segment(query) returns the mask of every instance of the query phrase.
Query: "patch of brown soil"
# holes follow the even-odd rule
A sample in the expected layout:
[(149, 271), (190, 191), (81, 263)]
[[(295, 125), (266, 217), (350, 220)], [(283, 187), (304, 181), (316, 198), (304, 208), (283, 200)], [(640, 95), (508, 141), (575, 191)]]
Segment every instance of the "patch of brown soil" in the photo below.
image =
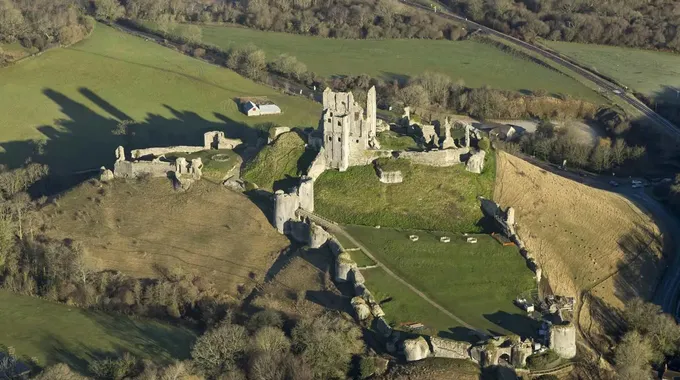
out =
[(513, 206), (516, 210), (518, 232), (531, 252), (535, 255), (556, 294), (578, 296), (582, 290), (592, 289), (592, 293), (607, 304), (619, 309), (626, 300), (636, 296), (648, 298), (652, 293), (661, 273), (659, 231), (653, 221), (630, 202), (617, 194), (593, 188), (546, 171), (519, 158), (500, 152), (494, 198), (502, 207)]
[(131, 181), (117, 180), (110, 184), (85, 183), (62, 196), (48, 212), (52, 217), (53, 230), (49, 232), (53, 237), (74, 239), (85, 244), (89, 265), (99, 270), (113, 269), (138, 277), (152, 277), (157, 275), (155, 267), (159, 265), (170, 267), (179, 266), (188, 271), (194, 271), (212, 281), (220, 288), (234, 295), (243, 284), (261, 280), (282, 249), (288, 245), (288, 240), (276, 232), (260, 209), (245, 196), (206, 181), (197, 181), (188, 192), (175, 192), (167, 179), (150, 179), (143, 181)]

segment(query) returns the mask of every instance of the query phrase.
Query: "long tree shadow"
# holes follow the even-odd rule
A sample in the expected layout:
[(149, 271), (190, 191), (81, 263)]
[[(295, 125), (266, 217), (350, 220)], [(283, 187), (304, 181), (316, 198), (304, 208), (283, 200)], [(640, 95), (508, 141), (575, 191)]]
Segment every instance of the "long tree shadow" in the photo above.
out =
[(223, 131), (228, 138), (239, 138), (248, 143), (253, 143), (262, 133), (257, 129), (218, 113), (213, 114), (219, 121), (207, 120), (194, 112), (178, 110), (169, 105), (163, 105), (173, 117), (150, 113), (142, 120), (132, 120), (129, 115), (87, 88), (79, 88), (80, 93), (104, 111), (104, 115), (94, 111), (83, 104), (55, 90), (47, 88), (42, 93), (57, 104), (65, 117), (54, 121), (54, 125), (44, 125), (37, 128), (46, 139), (39, 141), (15, 141), (0, 143), (0, 163), (11, 169), (23, 165), (27, 162), (35, 162), (48, 165), (53, 176), (65, 176), (84, 171), (95, 171), (102, 166), (111, 167), (114, 161), (114, 149), (121, 144), (128, 150), (153, 146), (194, 145), (203, 145), (203, 133), (212, 130)]
[(637, 297), (649, 298), (652, 294), (656, 285), (656, 275), (661, 272), (661, 260), (657, 253), (664, 244), (661, 237), (648, 226), (637, 223), (630, 231), (619, 238), (618, 244), (624, 255), (617, 265), (618, 270), (614, 277), (615, 295), (624, 302)]

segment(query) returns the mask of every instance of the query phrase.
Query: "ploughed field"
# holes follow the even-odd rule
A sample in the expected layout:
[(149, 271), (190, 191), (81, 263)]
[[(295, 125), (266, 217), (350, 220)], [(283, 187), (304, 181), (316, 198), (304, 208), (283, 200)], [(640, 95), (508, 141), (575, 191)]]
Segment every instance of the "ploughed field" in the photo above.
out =
[[(90, 38), (69, 47), (50, 50), (41, 55), (0, 70), (0, 112), (3, 123), (0, 132), (0, 164), (20, 165), (32, 154), (35, 161), (47, 163), (59, 173), (110, 166), (114, 159), (114, 150), (119, 144), (130, 148), (176, 145), (202, 145), (202, 133), (209, 130), (223, 130), (228, 137), (249, 138), (254, 132), (251, 127), (264, 123), (277, 123), (292, 127), (317, 126), (319, 106), (308, 99), (283, 95), (271, 88), (242, 77), (230, 70), (203, 62), (154, 43), (116, 30), (98, 23)], [(248, 118), (239, 111), (235, 98), (242, 96), (263, 96), (279, 105), (284, 112), (280, 115)], [(123, 120), (135, 121), (125, 129), (117, 126)], [(44, 140), (45, 145), (35, 144), (32, 140)]]
[(490, 198), (493, 192), (495, 172), (495, 154), (487, 154), (485, 168), (482, 174), (475, 174), (467, 172), (464, 164), (443, 168), (412, 164), (408, 161), (399, 159), (394, 162), (402, 172), (404, 179), (402, 183), (394, 184), (385, 184), (380, 182), (372, 165), (351, 167), (345, 172), (331, 170), (325, 171), (315, 182), (315, 212), (336, 222), (347, 224), (433, 230), (444, 230), (460, 232), (481, 232), (481, 226), (477, 225), (482, 216), (477, 199), (478, 195)]
[(195, 333), (189, 329), (149, 320), (86, 310), (0, 290), (0, 344), (6, 347), (12, 346), (22, 362), (33, 357), (42, 366), (63, 362), (79, 371), (87, 371), (88, 362), (114, 354), (121, 355), (128, 352), (138, 357), (161, 363), (165, 363), (188, 358), (190, 347), (195, 339)]
[(552, 41), (545, 40), (541, 43), (577, 61), (582, 64), (614, 79), (632, 89), (651, 97), (660, 97), (667, 101), (680, 103), (680, 98), (676, 90), (680, 90), (680, 54), (622, 47)]
[(70, 238), (83, 243), (86, 249), (88, 264), (95, 269), (115, 269), (136, 277), (154, 277), (157, 273), (155, 266), (178, 267), (193, 272), (215, 283), (218, 288), (236, 296), (239, 287), (253, 280), (261, 280), (282, 249), (288, 245), (287, 239), (276, 232), (260, 209), (243, 195), (229, 190), (221, 185), (205, 181), (197, 181), (188, 192), (176, 192), (168, 179), (155, 178), (143, 180), (116, 180), (109, 184), (86, 182), (63, 195), (48, 210), (54, 230), (49, 233), (57, 238)]
[(507, 90), (532, 90), (543, 89), (553, 93), (563, 93), (593, 101), (601, 101), (597, 94), (575, 80), (556, 71), (503, 51), (489, 44), (474, 40), (457, 41), (410, 39), (364, 40), (333, 39), (274, 32), (268, 32), (238, 27), (208, 25), (202, 26), (203, 42), (225, 49), (253, 44), (264, 50), (270, 60), (283, 53), (292, 55), (307, 65), (308, 69), (326, 77), (341, 75), (352, 75), (365, 74), (386, 79), (403, 79), (429, 71), (441, 72), (449, 75), (454, 81), (461, 79), (469, 87), (480, 87), (484, 85)]
[[(479, 241), (475, 244), (467, 243), (465, 235), (438, 231), (406, 230), (360, 226), (345, 226), (347, 231), (391, 270), (467, 323), (477, 328), (494, 332), (513, 333), (529, 336), (535, 333), (524, 312), (512, 303), (517, 296), (529, 297), (536, 292), (534, 276), (515, 246), (504, 246), (489, 235), (473, 235)], [(362, 270), (367, 282), (367, 287), (382, 304), (388, 320), (398, 325), (408, 322), (419, 322), (443, 335), (465, 340), (471, 339), (459, 324), (430, 305), (379, 268)], [(448, 244), (439, 241), (444, 235), (452, 238)], [(415, 242), (409, 240), (409, 235), (416, 235), (420, 238)]]

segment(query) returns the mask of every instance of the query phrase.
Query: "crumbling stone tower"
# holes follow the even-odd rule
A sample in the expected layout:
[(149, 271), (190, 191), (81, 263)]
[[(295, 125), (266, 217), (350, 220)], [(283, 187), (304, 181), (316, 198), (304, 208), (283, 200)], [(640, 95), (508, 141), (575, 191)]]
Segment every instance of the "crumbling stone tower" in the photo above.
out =
[(351, 165), (355, 157), (373, 145), (375, 140), (377, 119), (376, 112), (376, 92), (374, 86), (367, 93), (366, 115), (361, 106), (356, 103), (351, 92), (333, 92), (327, 87), (323, 94), (323, 105), (322, 118), (323, 138), (327, 167), (344, 171)]

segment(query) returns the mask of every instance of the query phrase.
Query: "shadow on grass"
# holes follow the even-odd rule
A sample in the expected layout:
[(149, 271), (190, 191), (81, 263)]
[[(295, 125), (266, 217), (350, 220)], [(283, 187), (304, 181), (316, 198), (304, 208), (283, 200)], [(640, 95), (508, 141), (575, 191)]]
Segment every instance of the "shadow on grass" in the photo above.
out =
[(182, 360), (190, 357), (190, 348), (196, 338), (196, 333), (188, 328), (174, 327), (170, 325), (156, 322), (141, 320), (133, 320), (126, 316), (111, 314), (95, 311), (81, 311), (87, 314), (89, 318), (96, 322), (106, 335), (111, 337), (112, 341), (105, 350), (100, 346), (101, 342), (92, 340), (87, 337), (74, 335), (72, 340), (66, 341), (62, 338), (52, 334), (45, 337), (42, 342), (42, 348), (46, 351), (47, 363), (64, 363), (81, 373), (90, 375), (88, 366), (94, 361), (109, 358), (117, 358), (126, 353), (161, 364), (165, 364), (178, 360)]
[[(82, 175), (90, 171), (95, 174), (101, 165), (111, 167), (114, 161), (114, 149), (121, 144), (127, 150), (155, 146), (192, 145), (203, 145), (203, 133), (212, 130), (224, 131), (227, 137), (241, 139), (249, 144), (255, 142), (261, 133), (256, 127), (251, 127), (219, 113), (213, 113), (219, 121), (206, 120), (194, 112), (177, 110), (168, 105), (163, 105), (175, 117), (166, 117), (161, 115), (150, 113), (142, 120), (132, 121), (130, 116), (89, 89), (80, 87), (79, 92), (109, 115), (103, 116), (82, 104), (55, 90), (47, 88), (42, 93), (58, 105), (65, 118), (56, 120), (53, 125), (44, 125), (37, 128), (45, 138), (43, 142), (33, 141), (15, 141), (0, 143), (0, 148), (5, 151), (0, 154), (0, 163), (11, 169), (21, 166), (28, 162), (42, 163), (49, 166), (52, 177), (61, 177), (48, 184), (52, 193), (56, 193), (82, 180)], [(129, 121), (127, 127), (119, 126), (122, 121)]]
[[(530, 338), (539, 339), (538, 332), (540, 326), (539, 322), (525, 315), (519, 314), (513, 314), (503, 311), (499, 311), (492, 314), (484, 314), (484, 318), (498, 326), (517, 335), (521, 336), (523, 338)], [(489, 332), (493, 335), (506, 335), (502, 333), (490, 330)]]

